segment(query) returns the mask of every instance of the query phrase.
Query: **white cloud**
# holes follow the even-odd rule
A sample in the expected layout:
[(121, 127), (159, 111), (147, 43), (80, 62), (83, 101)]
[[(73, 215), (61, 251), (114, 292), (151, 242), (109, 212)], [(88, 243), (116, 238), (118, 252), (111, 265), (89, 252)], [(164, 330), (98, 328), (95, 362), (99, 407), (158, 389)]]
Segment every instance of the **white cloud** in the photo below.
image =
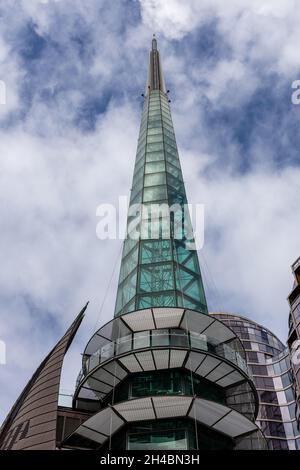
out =
[(241, 60), (250, 59), (250, 67), (254, 61), (267, 61), (262, 66), (268, 66), (282, 74), (297, 73), (299, 66), (297, 46), (300, 38), (299, 26), (300, 14), (297, 2), (293, 0), (226, 0), (210, 0), (182, 2), (178, 0), (140, 0), (143, 20), (148, 27), (170, 39), (180, 39), (212, 20), (217, 20), (217, 29), (225, 42), (232, 50), (233, 58)]
[[(286, 169), (275, 173), (262, 168), (241, 177), (233, 177), (227, 174), (220, 174), (213, 179), (195, 178), (190, 154), (186, 167), (186, 178), (190, 201), (199, 202), (199, 197), (206, 207), (206, 239), (204, 247), (200, 255), (211, 302), (210, 308), (214, 310), (231, 310), (249, 317), (267, 326), (285, 340), (287, 332), (288, 305), (286, 298), (292, 287), (292, 278), (290, 266), (299, 255), (299, 221), (297, 214), (299, 210), (296, 196), (300, 175), (300, 169)], [(208, 273), (206, 265), (205, 260), (210, 268)], [(212, 275), (214, 282), (209, 279)]]
[(31, 135), (19, 129), (1, 134), (0, 147), (2, 158), (2, 174), (0, 190), (2, 227), (1, 240), (5, 249), (1, 251), (0, 260), (2, 267), (0, 275), (0, 289), (4, 296), (0, 302), (1, 338), (7, 343), (7, 366), (2, 366), (1, 375), (6, 384), (15, 373), (19, 378), (11, 383), (12, 393), (6, 388), (2, 391), (5, 407), (9, 405), (44, 355), (48, 352), (62, 332), (72, 320), (88, 299), (91, 303), (83, 330), (79, 337), (81, 341), (77, 348), (77, 360), (68, 366), (66, 376), (67, 388), (72, 388), (80, 366), (80, 354), (96, 323), (109, 321), (113, 314), (118, 271), (116, 267), (114, 280), (99, 320), (99, 309), (105, 295), (114, 260), (120, 261), (120, 241), (100, 242), (96, 236), (96, 208), (101, 203), (116, 202), (120, 194), (128, 194), (131, 180), (138, 122), (130, 104), (119, 106), (112, 106), (99, 122), (96, 132), (85, 136), (74, 132), (60, 138), (46, 139)]

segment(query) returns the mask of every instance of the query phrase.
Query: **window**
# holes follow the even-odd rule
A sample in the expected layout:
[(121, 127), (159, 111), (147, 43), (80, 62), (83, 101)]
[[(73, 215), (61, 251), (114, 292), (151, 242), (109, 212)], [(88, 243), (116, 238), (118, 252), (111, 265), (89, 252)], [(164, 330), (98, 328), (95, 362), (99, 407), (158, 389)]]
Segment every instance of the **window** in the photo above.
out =
[(168, 240), (152, 240), (150, 241), (143, 241), (141, 244), (141, 264), (146, 264), (162, 262), (169, 261), (172, 259), (171, 248), (171, 242)]
[(287, 374), (284, 374), (281, 378), (283, 386), (283, 388), (285, 388), (291, 385), (292, 381), (292, 378), (290, 373), (285, 373)]
[(286, 441), (282, 440), (279, 440), (271, 439), (268, 445), (270, 450), (287, 450), (289, 449), (288, 444)]
[(152, 152), (163, 151), (164, 147), (162, 142), (160, 143), (147, 143), (147, 149), (146, 147), (147, 152)]
[(160, 329), (162, 330), (153, 330), (152, 333), (152, 347), (159, 346), (169, 345), (169, 330), (165, 329)]
[(248, 361), (248, 362), (252, 362), (257, 363), (258, 361), (258, 356), (256, 352), (248, 352), (246, 353)]
[(154, 173), (161, 172), (165, 171), (165, 164), (163, 161), (160, 161), (156, 162), (151, 162), (146, 164), (145, 171), (146, 175)]
[(296, 322), (296, 326), (300, 321), (300, 303), (293, 311), (293, 314)]
[(278, 404), (277, 394), (275, 392), (271, 391), (258, 391), (259, 394), (261, 402), (268, 403)]
[(173, 292), (166, 292), (164, 293), (151, 294), (143, 295), (138, 295), (138, 299), (137, 306), (138, 309), (153, 307), (164, 307), (162, 306), (170, 307), (177, 306), (179, 303), (180, 298), (176, 300), (175, 293)]
[(176, 329), (172, 329), (170, 330), (171, 338), (171, 345), (176, 346), (183, 347), (187, 347), (188, 345), (188, 338), (187, 334), (184, 330)]
[(150, 292), (150, 293), (167, 290), (172, 290), (174, 286), (173, 272), (172, 263), (166, 263), (161, 265), (145, 265), (141, 268), (140, 275), (140, 291), (143, 292)]
[(132, 349), (132, 336), (130, 335), (128, 335), (117, 339), (116, 344), (116, 348), (117, 354), (121, 354), (128, 351)]
[(167, 370), (162, 372), (161, 371), (152, 373), (140, 374), (136, 376), (130, 381), (131, 385), (130, 387), (131, 391), (130, 394), (130, 398), (134, 398), (155, 395), (184, 395), (184, 378), (179, 372)]
[(156, 186), (154, 187), (145, 188), (144, 191), (144, 197), (143, 195), (144, 202), (156, 201), (167, 200), (167, 196), (166, 187), (164, 186)]
[(204, 335), (194, 332), (190, 332), (190, 337), (191, 347), (194, 348), (204, 350), (208, 350), (207, 339), (206, 335)]
[(105, 345), (101, 348), (101, 351), (100, 362), (102, 362), (108, 359), (114, 355), (114, 343), (112, 342)]
[(285, 437), (286, 437), (285, 430), (283, 423), (271, 422), (272, 421), (268, 422), (262, 422), (262, 430), (265, 434), (266, 436)]
[(151, 434), (130, 434), (128, 437), (128, 450), (188, 450), (188, 445), (186, 433), (184, 430), (178, 430), (176, 431), (168, 431), (158, 432)]
[(147, 164), (149, 162), (163, 161), (164, 159), (164, 152), (160, 151), (157, 151), (153, 152), (147, 152), (146, 155), (146, 160)]
[(288, 388), (290, 389), (285, 390), (285, 393), (286, 399), (288, 403), (295, 400), (295, 398), (294, 393), (292, 388)]
[(161, 134), (156, 134), (154, 135), (148, 135), (147, 138), (147, 143), (153, 143), (162, 142), (163, 140), (163, 138)]
[(151, 174), (145, 176), (145, 187), (153, 186), (162, 185), (166, 184), (166, 174), (163, 172), (159, 173), (155, 173)]
[(150, 333), (149, 331), (146, 331), (142, 332), (134, 333), (134, 349), (137, 349), (150, 347)]
[(262, 365), (251, 365), (250, 367), (253, 375), (257, 375), (268, 376), (268, 374), (267, 367)]
[(279, 363), (275, 363), (273, 366), (275, 375), (281, 375), (281, 370), (280, 365)]
[(268, 336), (267, 332), (262, 330), (261, 331), (261, 336), (263, 341), (267, 343), (269, 343)]
[(274, 386), (272, 378), (266, 377), (256, 377), (254, 378), (257, 388), (264, 389), (274, 389)]
[(261, 418), (263, 419), (278, 420), (282, 420), (281, 407), (277, 406), (263, 405), (265, 406), (261, 406), (260, 410)]

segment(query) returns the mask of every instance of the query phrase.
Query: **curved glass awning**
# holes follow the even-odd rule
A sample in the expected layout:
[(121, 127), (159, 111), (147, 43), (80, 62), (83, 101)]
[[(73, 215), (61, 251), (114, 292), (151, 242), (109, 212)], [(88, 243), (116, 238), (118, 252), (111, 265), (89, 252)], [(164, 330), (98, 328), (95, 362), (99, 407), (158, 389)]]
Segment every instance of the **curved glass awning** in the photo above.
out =
[(252, 382), (244, 371), (238, 368), (221, 355), (217, 356), (207, 351), (201, 351), (185, 348), (148, 347), (147, 349), (136, 350), (123, 353), (110, 359), (94, 368), (88, 375), (83, 376), (75, 392), (73, 405), (76, 409), (98, 410), (103, 402), (116, 386), (133, 374), (146, 372), (181, 368), (206, 379), (225, 390), (232, 407), (239, 410), (243, 403), (248, 402), (249, 416), (256, 418), (258, 398)]
[(138, 333), (155, 330), (174, 329), (180, 329), (192, 333), (193, 338), (198, 338), (198, 342), (202, 342), (204, 349), (208, 349), (205, 345), (210, 345), (216, 348), (221, 345), (226, 345), (224, 348), (230, 356), (229, 360), (231, 360), (242, 369), (247, 372), (244, 347), (234, 331), (220, 321), (208, 315), (200, 313), (196, 311), (177, 308), (154, 308), (136, 311), (116, 318), (105, 325), (94, 334), (88, 343), (83, 355), (83, 375), (88, 372), (95, 366), (90, 364), (94, 359), (95, 364), (103, 362), (117, 353), (116, 349), (122, 348), (126, 342), (133, 341), (131, 348), (127, 349), (134, 349), (134, 341)]
[(113, 435), (128, 423), (152, 420), (185, 417), (190, 418), (207, 427), (239, 441), (239, 448), (242, 448), (241, 440), (253, 433), (258, 432), (258, 428), (255, 423), (236, 411), (226, 406), (207, 400), (199, 398), (187, 396), (153, 396), (124, 402), (109, 406), (95, 414), (78, 427), (63, 443), (63, 447), (90, 448), (94, 448), (101, 447)]

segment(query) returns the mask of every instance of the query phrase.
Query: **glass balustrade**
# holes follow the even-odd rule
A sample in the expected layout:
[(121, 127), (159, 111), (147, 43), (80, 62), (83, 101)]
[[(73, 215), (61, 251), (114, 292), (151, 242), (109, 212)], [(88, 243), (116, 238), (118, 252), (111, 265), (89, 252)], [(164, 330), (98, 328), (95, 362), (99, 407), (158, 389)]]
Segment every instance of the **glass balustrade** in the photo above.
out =
[(246, 362), (236, 350), (228, 344), (220, 344), (213, 338), (192, 331), (188, 332), (180, 329), (158, 329), (139, 332), (121, 337), (115, 341), (105, 344), (91, 356), (85, 356), (84, 368), (77, 380), (77, 384), (81, 381), (83, 377), (100, 364), (115, 356), (121, 355), (128, 352), (141, 349), (171, 347), (197, 350), (210, 352), (226, 359), (230, 362), (236, 365), (245, 372), (248, 373)]

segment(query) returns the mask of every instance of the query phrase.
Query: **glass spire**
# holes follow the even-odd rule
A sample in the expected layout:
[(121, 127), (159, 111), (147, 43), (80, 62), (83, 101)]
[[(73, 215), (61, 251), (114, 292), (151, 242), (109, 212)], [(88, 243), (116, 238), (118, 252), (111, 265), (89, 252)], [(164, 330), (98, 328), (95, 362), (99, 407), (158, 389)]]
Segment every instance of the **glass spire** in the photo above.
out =
[[(154, 36), (152, 44), (146, 89), (136, 157), (127, 223), (127, 236), (124, 242), (115, 310), (115, 316), (144, 308), (155, 307), (182, 307), (191, 308), (207, 314), (207, 306), (197, 253), (194, 249), (190, 249), (193, 241), (192, 228), (188, 212), (186, 209), (187, 201), (173, 126), (167, 93), (165, 87), (157, 42)], [(166, 207), (172, 210), (165, 211)]]

